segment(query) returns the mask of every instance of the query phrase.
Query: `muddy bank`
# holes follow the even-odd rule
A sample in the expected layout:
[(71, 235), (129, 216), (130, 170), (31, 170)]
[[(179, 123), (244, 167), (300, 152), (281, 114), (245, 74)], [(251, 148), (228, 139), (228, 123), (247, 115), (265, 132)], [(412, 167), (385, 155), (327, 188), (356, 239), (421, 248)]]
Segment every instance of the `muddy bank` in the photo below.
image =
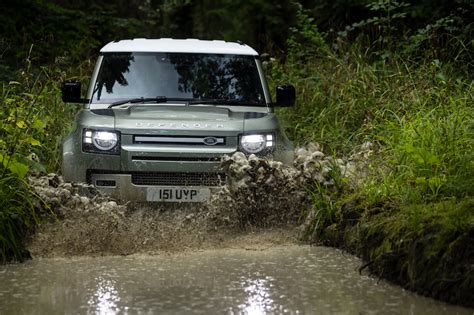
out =
[[(335, 220), (325, 226), (319, 236), (312, 235), (311, 242), (341, 248), (362, 258), (365, 262), (361, 270), (366, 268), (378, 276), (396, 283), (409, 290), (454, 304), (474, 307), (474, 225), (468, 223), (469, 214), (474, 208), (474, 199), (467, 199), (460, 201), (447, 201), (438, 203), (417, 205), (405, 207), (391, 203), (376, 205), (367, 204), (363, 199), (355, 199), (343, 204), (335, 215)], [(447, 216), (451, 214), (444, 209), (456, 207), (459, 212), (451, 218), (440, 218), (440, 212)], [(465, 228), (456, 227), (455, 219), (465, 223)], [(466, 216), (458, 216), (460, 212), (464, 212)]]

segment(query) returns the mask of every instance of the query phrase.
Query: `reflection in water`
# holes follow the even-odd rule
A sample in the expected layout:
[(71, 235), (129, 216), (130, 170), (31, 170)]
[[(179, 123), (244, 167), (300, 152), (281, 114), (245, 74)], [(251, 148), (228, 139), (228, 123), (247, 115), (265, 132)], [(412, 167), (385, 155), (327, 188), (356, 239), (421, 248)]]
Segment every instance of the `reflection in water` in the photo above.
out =
[(255, 279), (245, 279), (241, 284), (246, 294), (246, 300), (244, 304), (240, 305), (240, 309), (244, 311), (246, 314), (253, 315), (265, 314), (267, 312), (273, 310), (273, 301), (270, 296), (268, 288), (268, 284), (269, 280), (262, 278)]
[(96, 279), (97, 283), (96, 286), (96, 290), (93, 296), (92, 295), (88, 301), (91, 310), (95, 310), (95, 314), (115, 314), (118, 310), (118, 304), (117, 304), (120, 300), (117, 289), (115, 287), (115, 281), (113, 280), (106, 279), (101, 276)]
[(204, 314), (263, 314), (267, 313), (314, 314), (448, 314), (473, 315), (472, 310), (448, 305), (405, 291), (400, 288), (358, 273), (361, 261), (354, 257), (329, 248), (301, 246), (288, 246), (253, 251), (239, 250), (216, 250), (172, 255), (113, 257), (89, 257), (65, 259), (40, 259), (17, 265), (9, 265), (6, 271), (0, 273), (0, 314), (163, 314), (199, 313)]

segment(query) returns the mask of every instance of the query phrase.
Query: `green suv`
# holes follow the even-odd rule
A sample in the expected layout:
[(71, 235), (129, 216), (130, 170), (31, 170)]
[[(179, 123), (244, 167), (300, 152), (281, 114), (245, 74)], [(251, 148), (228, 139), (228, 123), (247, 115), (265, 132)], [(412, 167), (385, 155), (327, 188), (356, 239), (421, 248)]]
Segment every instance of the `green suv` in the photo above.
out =
[(287, 162), (293, 159), (293, 147), (282, 131), (273, 110), (273, 106), (292, 106), (295, 99), (295, 89), (287, 84), (276, 88), (276, 103), (272, 103), (257, 52), (245, 44), (221, 41), (158, 39), (133, 39), (112, 42), (102, 47), (85, 100), (81, 96), (81, 86), (79, 81), (71, 80), (65, 81), (62, 86), (63, 100), (67, 102), (80, 102), (86, 105), (77, 115), (74, 130), (63, 142), (63, 175), (66, 181), (85, 182), (92, 184), (102, 191), (121, 199), (147, 201), (197, 202), (208, 200), (214, 188), (226, 182), (226, 178), (219, 167), (222, 156), (240, 152)]

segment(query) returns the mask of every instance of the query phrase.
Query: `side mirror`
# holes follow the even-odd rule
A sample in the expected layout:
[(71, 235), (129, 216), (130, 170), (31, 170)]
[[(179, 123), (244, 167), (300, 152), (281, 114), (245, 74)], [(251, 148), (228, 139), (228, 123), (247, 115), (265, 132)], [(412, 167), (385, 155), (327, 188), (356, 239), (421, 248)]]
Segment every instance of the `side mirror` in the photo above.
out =
[(67, 103), (67, 102), (76, 103), (82, 103), (83, 101), (81, 98), (81, 82), (78, 80), (67, 80), (62, 83), (61, 89), (62, 95), (62, 100)]
[(296, 94), (294, 86), (290, 85), (280, 85), (276, 87), (276, 103), (275, 105), (283, 107), (289, 107), (294, 105), (295, 104)]

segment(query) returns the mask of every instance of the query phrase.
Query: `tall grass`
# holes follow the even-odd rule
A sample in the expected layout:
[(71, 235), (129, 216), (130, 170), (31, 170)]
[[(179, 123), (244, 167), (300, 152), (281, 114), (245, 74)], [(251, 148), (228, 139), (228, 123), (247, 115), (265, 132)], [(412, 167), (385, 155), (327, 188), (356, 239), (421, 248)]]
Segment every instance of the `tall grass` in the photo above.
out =
[(13, 259), (21, 261), (26, 257), (28, 257), (28, 253), (24, 250), (22, 242), (25, 237), (33, 230), (36, 225), (40, 223), (39, 211), (40, 205), (40, 201), (31, 190), (26, 182), (13, 175), (8, 176), (3, 176), (0, 180), (0, 262), (4, 262)]
[(397, 182), (404, 185), (395, 193), (401, 196), (403, 202), (427, 202), (447, 198), (460, 198), (474, 195), (474, 139), (473, 135), (474, 125), (474, 112), (467, 93), (472, 93), (472, 87), (465, 83), (458, 83), (453, 88), (455, 92), (451, 95), (444, 89), (432, 91), (430, 96), (432, 104), (426, 104), (418, 109), (403, 114), (392, 112), (381, 112), (374, 123), (373, 137), (379, 142), (386, 157), (385, 165), (389, 171), (385, 174), (389, 180), (384, 181), (384, 185), (393, 185)]
[(31, 232), (40, 221), (40, 213), (44, 206), (28, 185), (27, 177), (30, 172), (36, 173), (53, 172), (58, 170), (60, 163), (60, 144), (62, 139), (71, 126), (72, 119), (77, 109), (73, 106), (65, 106), (61, 99), (59, 91), (59, 82), (64, 78), (65, 73), (53, 68), (41, 68), (34, 71), (28, 65), (20, 72), (16, 81), (4, 82), (0, 83), (0, 105), (2, 109), (0, 115), (0, 262), (12, 259), (22, 260), (27, 254), (24, 249), (23, 242), (26, 235)]
[(296, 108), (281, 110), (280, 114), (290, 138), (301, 145), (312, 140), (324, 145), (328, 151), (346, 155), (357, 150), (366, 140), (375, 144), (380, 154), (381, 164), (377, 171), (383, 172), (385, 179), (390, 176), (411, 187), (416, 187), (422, 200), (444, 196), (461, 196), (473, 193), (473, 144), (474, 121), (473, 106), (474, 84), (470, 81), (456, 77), (454, 73), (446, 73), (443, 66), (436, 61), (413, 64), (395, 56), (390, 62), (370, 62), (361, 55), (359, 49), (355, 49), (341, 56), (331, 52), (304, 64), (282, 64), (275, 62), (271, 65), (272, 81), (288, 81), (295, 85), (298, 92)]

